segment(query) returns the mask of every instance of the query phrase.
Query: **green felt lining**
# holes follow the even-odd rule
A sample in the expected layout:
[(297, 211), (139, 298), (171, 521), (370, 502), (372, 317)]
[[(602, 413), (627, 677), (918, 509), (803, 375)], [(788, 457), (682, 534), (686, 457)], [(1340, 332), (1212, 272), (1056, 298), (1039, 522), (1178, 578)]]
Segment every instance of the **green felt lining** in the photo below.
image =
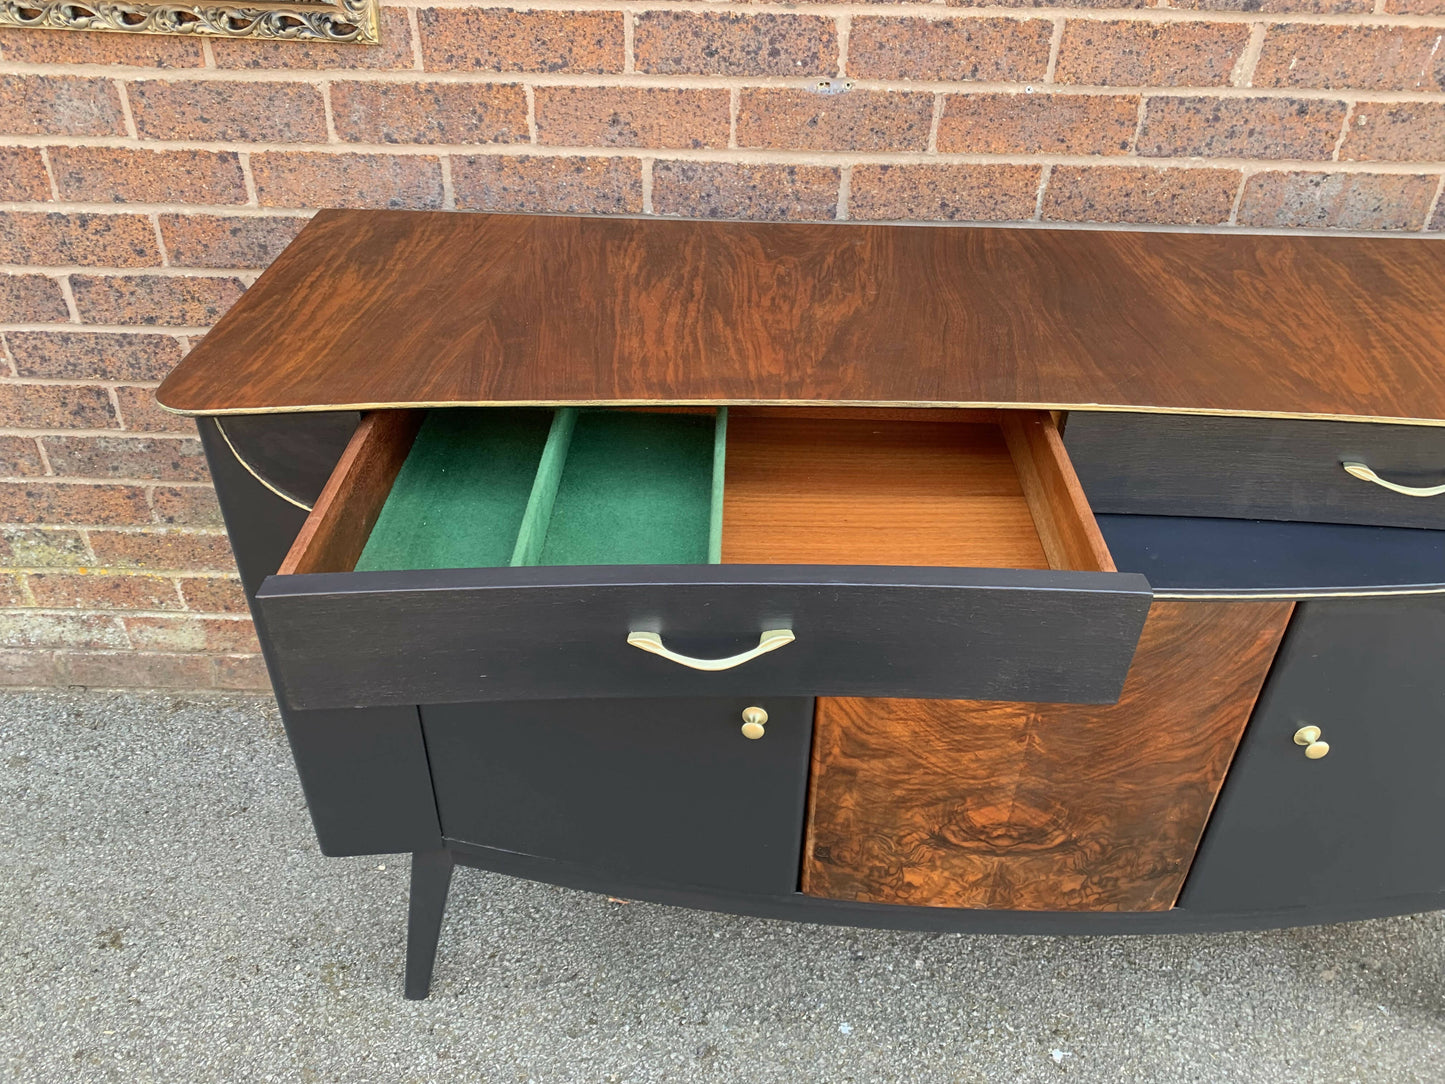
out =
[(428, 414), (385, 502), (356, 566), (357, 571), (483, 567), (508, 565), (529, 502), (536, 466), (545, 446), (552, 420), (550, 411), (534, 409), (493, 409), (489, 410), (434, 410)]
[(721, 556), (722, 510), (726, 436), (726, 409), (713, 415), (598, 411), (483, 408), (431, 410), (395, 482), (355, 569), (359, 571), (540, 565), (717, 563)]

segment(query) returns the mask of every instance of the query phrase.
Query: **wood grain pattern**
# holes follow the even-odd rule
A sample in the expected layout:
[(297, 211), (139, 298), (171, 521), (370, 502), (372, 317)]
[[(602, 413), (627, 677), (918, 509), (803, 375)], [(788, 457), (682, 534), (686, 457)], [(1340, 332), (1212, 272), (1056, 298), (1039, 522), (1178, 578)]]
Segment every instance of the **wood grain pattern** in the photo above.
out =
[(364, 415), (279, 570), (278, 575), (353, 570), (419, 429), (424, 411), (379, 411)]
[(1054, 418), (1046, 412), (1000, 411), (1000, 425), (1051, 568), (1115, 572), (1114, 563), (1068, 456)]
[(722, 560), (726, 563), (929, 566), (1045, 569), (1050, 567), (999, 425), (761, 416), (738, 410), (730, 413), (724, 496)]
[(1300, 414), (1445, 422), (1445, 244), (1425, 239), (1216, 235), (1073, 230), (700, 222), (386, 211), (322, 211), (167, 379), (157, 395), (164, 407), (190, 414), (390, 405), (613, 402), (953, 404)]
[(1289, 602), (1154, 602), (1120, 701), (1107, 706), (846, 698), (818, 700), (802, 891), (827, 898), (917, 905), (1049, 911), (1169, 909), (1177, 896), (1210, 811), (1293, 607)]

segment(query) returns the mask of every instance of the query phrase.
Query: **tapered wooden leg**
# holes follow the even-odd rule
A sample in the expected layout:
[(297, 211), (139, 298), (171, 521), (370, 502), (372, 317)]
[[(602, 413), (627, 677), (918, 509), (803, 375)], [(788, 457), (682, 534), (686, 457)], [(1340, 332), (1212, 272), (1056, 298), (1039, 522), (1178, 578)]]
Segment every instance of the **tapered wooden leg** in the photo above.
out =
[(442, 850), (413, 853), (412, 859), (405, 980), (405, 998), (413, 1000), (424, 999), (428, 996), (438, 941), (454, 864), (450, 851)]

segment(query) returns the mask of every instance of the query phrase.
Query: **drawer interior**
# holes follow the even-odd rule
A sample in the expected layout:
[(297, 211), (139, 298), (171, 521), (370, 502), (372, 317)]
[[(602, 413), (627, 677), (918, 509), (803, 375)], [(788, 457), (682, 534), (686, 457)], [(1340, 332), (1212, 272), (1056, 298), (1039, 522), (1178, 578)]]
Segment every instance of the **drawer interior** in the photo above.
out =
[(739, 408), (580, 409), (489, 408), (378, 412), (365, 418), (284, 563), (281, 573), (553, 565), (733, 563), (979, 567), (1114, 571), (1113, 562), (1065, 453), (1055, 419), (1044, 411)]

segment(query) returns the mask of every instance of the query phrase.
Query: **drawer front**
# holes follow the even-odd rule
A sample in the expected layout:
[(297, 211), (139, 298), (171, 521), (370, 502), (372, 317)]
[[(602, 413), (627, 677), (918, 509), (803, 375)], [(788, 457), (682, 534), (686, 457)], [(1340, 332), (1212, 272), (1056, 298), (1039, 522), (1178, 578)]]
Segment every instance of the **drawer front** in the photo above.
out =
[[(800, 698), (738, 698), (515, 702), (424, 706), (421, 713), (443, 834), (448, 840), (567, 862), (653, 883), (774, 894), (792, 893), (797, 887), (812, 726), (812, 701)], [(764, 737), (751, 741), (740, 733), (742, 712), (759, 706), (768, 714)]]
[[(269, 577), (257, 595), (259, 626), (279, 691), (293, 707), (322, 707), (586, 697), (693, 696), (884, 696), (1107, 703), (1118, 698), (1152, 597), (1146, 580), (1136, 574), (927, 568), (769, 566), (561, 567), (283, 575)], [(757, 646), (761, 632), (790, 629), (795, 641), (729, 669), (703, 672), (629, 645), (630, 632), (657, 632), (671, 651), (704, 660), (729, 657)]]
[[(1445, 894), (1445, 850), (1439, 838), (1445, 812), (1445, 674), (1439, 662), (1445, 639), (1445, 596), (1410, 597), (1306, 602), (1300, 606), (1229, 774), (1179, 904), (1195, 912), (1232, 913), (1357, 906)], [(1293, 737), (1304, 726), (1317, 726), (1330, 748), (1324, 758), (1310, 759)]]
[(1379, 479), (1428, 493), (1445, 485), (1445, 428), (1267, 419), (1074, 412), (1068, 420), (1063, 439), (1094, 512), (1312, 521), (1445, 529), (1445, 488), (1433, 495), (1406, 495), (1346, 472), (1344, 463), (1360, 463), (1374, 472)]

